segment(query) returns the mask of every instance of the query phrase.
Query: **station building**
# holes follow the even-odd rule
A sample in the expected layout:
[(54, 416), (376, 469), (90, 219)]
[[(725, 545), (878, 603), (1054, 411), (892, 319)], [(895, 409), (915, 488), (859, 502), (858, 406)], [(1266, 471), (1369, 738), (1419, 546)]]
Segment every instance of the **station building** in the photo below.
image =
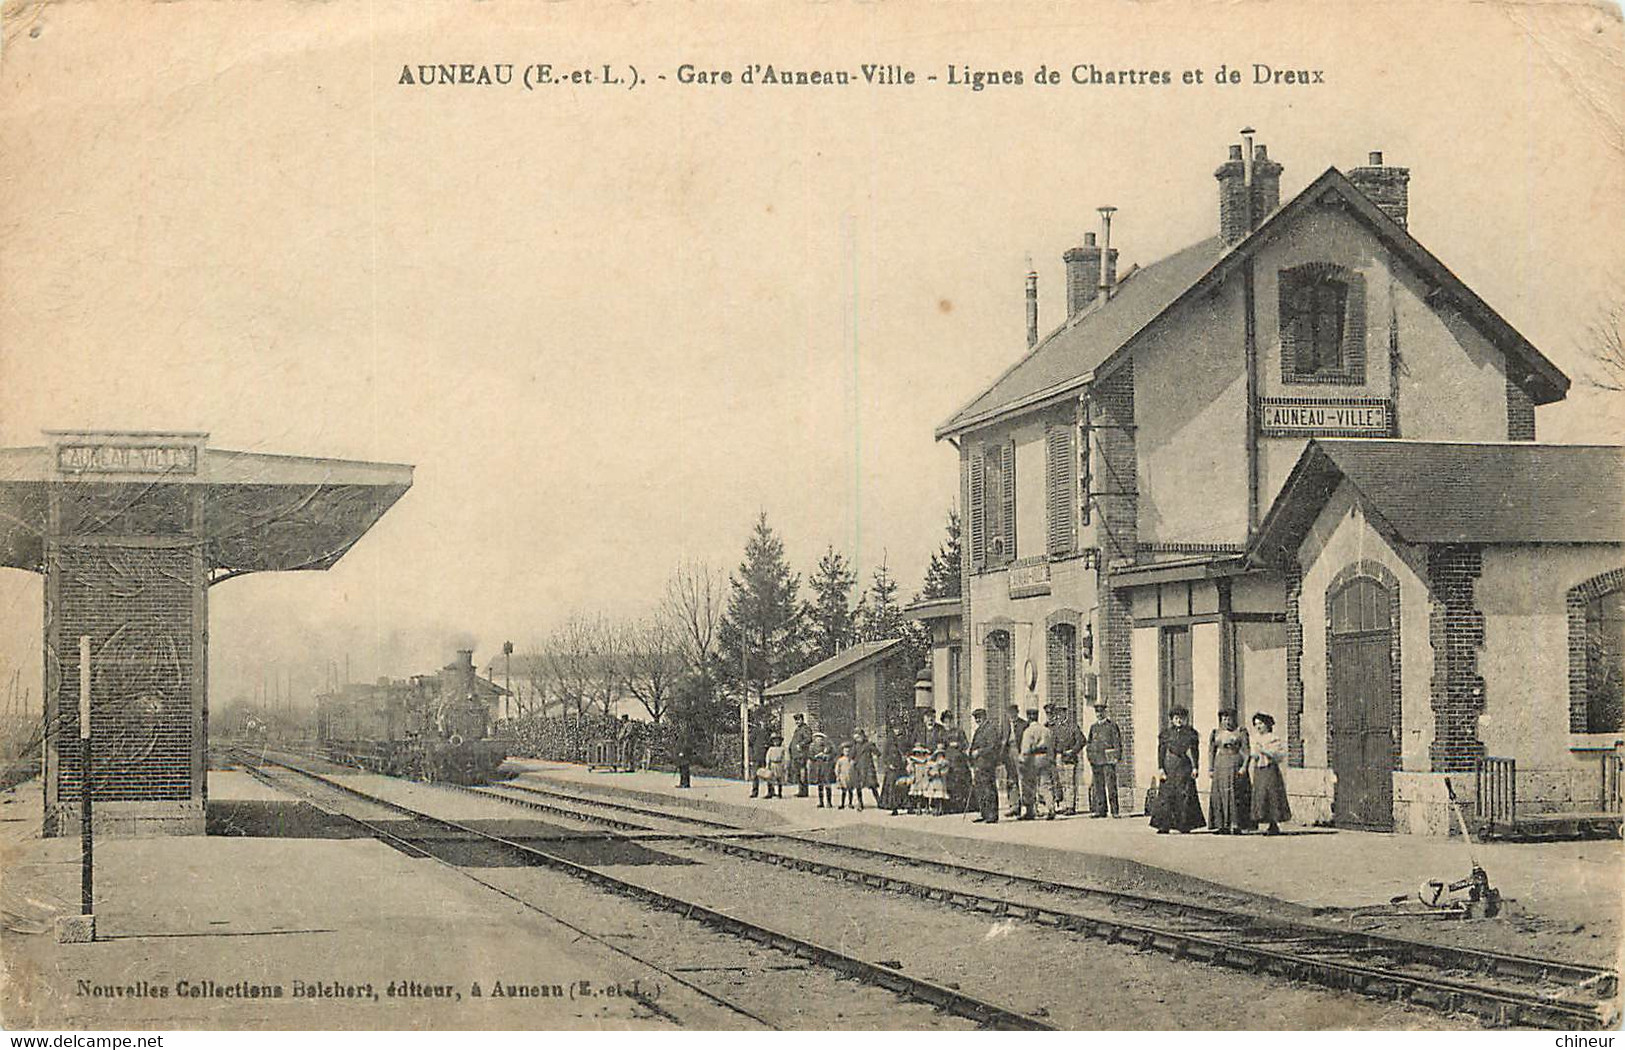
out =
[[(1424, 832), (1444, 830), (1444, 775), (1467, 781), (1485, 754), (1522, 755), (1554, 799), (1603, 781), (1602, 758), (1620, 737), (1618, 715), (1579, 716), (1587, 701), (1546, 694), (1589, 673), (1569, 667), (1590, 623), (1602, 665), (1619, 666), (1620, 522), (1618, 449), (1558, 450), (1535, 445), (1535, 407), (1563, 399), (1570, 380), (1420, 243), (1407, 227), (1410, 173), (1375, 154), (1347, 174), (1329, 167), (1291, 200), (1280, 202), (1281, 165), (1249, 140), (1216, 168), (1219, 204), (1214, 234), (1155, 263), (1120, 273), (1109, 227), (1065, 254), (1067, 319), (1040, 339), (1035, 275), (1028, 275), (1028, 351), (936, 431), (959, 450), (966, 537), (958, 627), (943, 626), (938, 658), (963, 664), (960, 709), (1104, 701), (1125, 736), (1119, 788), (1134, 799), (1156, 778), (1156, 738), (1171, 706), (1187, 707), (1204, 736), (1222, 709), (1273, 714), (1293, 753), (1287, 786), (1298, 815), (1342, 826)], [(1542, 507), (1548, 471), (1574, 488), (1553, 518)], [(1476, 480), (1440, 506), (1430, 496), (1466, 471)], [(1415, 502), (1431, 508), (1423, 523), (1396, 511)], [(1392, 482), (1375, 494), (1360, 486), (1372, 475)], [(1342, 635), (1387, 638), (1345, 646)]]

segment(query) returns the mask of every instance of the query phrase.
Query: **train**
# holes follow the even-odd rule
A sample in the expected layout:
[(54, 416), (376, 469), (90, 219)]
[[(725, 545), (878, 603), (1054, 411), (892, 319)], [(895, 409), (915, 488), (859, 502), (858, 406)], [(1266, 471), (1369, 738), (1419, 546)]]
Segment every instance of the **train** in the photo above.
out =
[(317, 697), (317, 737), (320, 750), (331, 761), (389, 775), (429, 781), (475, 784), (490, 782), (508, 754), (508, 742), (495, 733), (495, 706), (505, 690), (475, 673), (471, 650), (459, 650), (456, 659), (436, 674), (350, 685)]

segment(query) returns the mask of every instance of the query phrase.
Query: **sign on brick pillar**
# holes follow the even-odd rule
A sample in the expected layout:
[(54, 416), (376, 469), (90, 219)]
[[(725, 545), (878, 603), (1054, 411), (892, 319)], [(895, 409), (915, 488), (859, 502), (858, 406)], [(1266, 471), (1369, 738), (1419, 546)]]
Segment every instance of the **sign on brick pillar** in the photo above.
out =
[(1429, 547), (1427, 563), (1431, 594), (1429, 632), (1434, 654), (1434, 672), (1429, 684), (1436, 736), (1430, 747), (1430, 765), (1434, 772), (1471, 772), (1486, 750), (1478, 737), (1478, 720), (1485, 703), (1484, 682), (1478, 668), (1478, 654), (1484, 643), (1484, 616), (1476, 606), (1475, 585), (1482, 572), (1482, 549), (1471, 545), (1436, 545)]

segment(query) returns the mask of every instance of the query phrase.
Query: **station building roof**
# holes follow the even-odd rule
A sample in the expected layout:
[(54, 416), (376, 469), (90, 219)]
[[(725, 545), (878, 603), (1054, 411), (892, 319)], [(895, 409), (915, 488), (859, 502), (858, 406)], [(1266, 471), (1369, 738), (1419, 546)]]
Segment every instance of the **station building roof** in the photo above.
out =
[(322, 570), (333, 566), (411, 486), (413, 467), (404, 464), (318, 458), (207, 448), (207, 434), (192, 432), (51, 431), (46, 445), (0, 449), (0, 565), (42, 572), (44, 539), (49, 527), (50, 491), (89, 493), (93, 499), (74, 502), (81, 517), (66, 530), (79, 535), (133, 531), (128, 522), (139, 515), (159, 532), (174, 527), (175, 502), (160, 495), (201, 488), (202, 521), (187, 521), (183, 531), (202, 537), (208, 568), (216, 579), (258, 571)]
[(1475, 443), (1353, 438), (1317, 438), (1310, 440), (1262, 523), (1250, 560), (1283, 565), (1292, 558), (1333, 491), (1347, 481), (1367, 509), (1396, 538), (1408, 543), (1537, 544), (1625, 544), (1625, 450), (1619, 446), (1538, 444), (1533, 442)]
[(886, 656), (903, 645), (904, 638), (882, 640), (859, 643), (766, 689), (762, 696), (769, 698), (789, 696), (854, 673)]
[(1330, 167), (1231, 248), (1218, 236), (1202, 240), (1144, 267), (1130, 269), (1119, 280), (1109, 298), (1100, 298), (1048, 335), (935, 431), (940, 440), (991, 422), (1007, 414), (1043, 405), (1067, 396), (1112, 370), (1155, 323), (1180, 303), (1212, 287), (1285, 230), (1303, 212), (1328, 199), (1338, 201), (1385, 246), (1420, 275), (1512, 362), (1536, 405), (1562, 400), (1571, 382), (1565, 374), (1465, 284), (1409, 232), (1362, 193), (1336, 167)]

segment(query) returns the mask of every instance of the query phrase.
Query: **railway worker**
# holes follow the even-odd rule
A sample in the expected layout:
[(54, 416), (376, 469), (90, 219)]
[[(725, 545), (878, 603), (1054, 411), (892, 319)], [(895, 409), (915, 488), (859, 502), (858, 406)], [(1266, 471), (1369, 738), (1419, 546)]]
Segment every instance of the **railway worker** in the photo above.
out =
[(679, 778), (678, 789), (691, 789), (691, 766), (698, 760), (701, 747), (700, 728), (686, 705), (674, 710), (672, 727), (674, 747), (673, 755)]
[(794, 777), (798, 787), (797, 797), (804, 798), (809, 797), (808, 784), (808, 766), (813, 738), (812, 732), (806, 724), (804, 714), (798, 712), (793, 715), (794, 726), (787, 750), (788, 756), (789, 775)]
[(634, 742), (634, 733), (628, 715), (622, 714), (614, 727), (614, 739), (617, 753), (616, 768), (630, 773), (634, 768), (633, 752)]
[(1121, 730), (1111, 718), (1105, 703), (1095, 705), (1096, 720), (1089, 732), (1085, 749), (1091, 772), (1090, 794), (1091, 816), (1103, 819), (1109, 815), (1114, 818), (1119, 816), (1117, 768), (1121, 753)]
[(1057, 702), (1053, 706), (1052, 723), (1054, 736), (1055, 756), (1059, 763), (1056, 790), (1058, 803), (1066, 803), (1065, 813), (1076, 815), (1079, 792), (1079, 756), (1085, 745), (1084, 735), (1071, 712), (1069, 704)]
[(1029, 723), (1022, 744), (1022, 801), (1023, 809), (1019, 820), (1035, 820), (1041, 798), (1047, 805), (1046, 820), (1054, 820), (1056, 805), (1054, 759), (1054, 739), (1052, 727), (1039, 721), (1037, 709), (1029, 709), (1027, 713)]
[(971, 711), (975, 729), (970, 742), (969, 754), (973, 778), (973, 796), (979, 815), (973, 822), (997, 823), (999, 819), (999, 806), (996, 774), (1005, 757), (1006, 749), (1000, 736), (999, 727), (987, 720), (985, 709), (978, 708)]
[(1008, 707), (1009, 735), (1006, 741), (1004, 764), (1006, 775), (1006, 790), (1010, 805), (1005, 816), (1019, 816), (1022, 795), (1021, 778), (1021, 747), (1029, 722), (1022, 717), (1021, 710), (1017, 704), (1011, 703)]

